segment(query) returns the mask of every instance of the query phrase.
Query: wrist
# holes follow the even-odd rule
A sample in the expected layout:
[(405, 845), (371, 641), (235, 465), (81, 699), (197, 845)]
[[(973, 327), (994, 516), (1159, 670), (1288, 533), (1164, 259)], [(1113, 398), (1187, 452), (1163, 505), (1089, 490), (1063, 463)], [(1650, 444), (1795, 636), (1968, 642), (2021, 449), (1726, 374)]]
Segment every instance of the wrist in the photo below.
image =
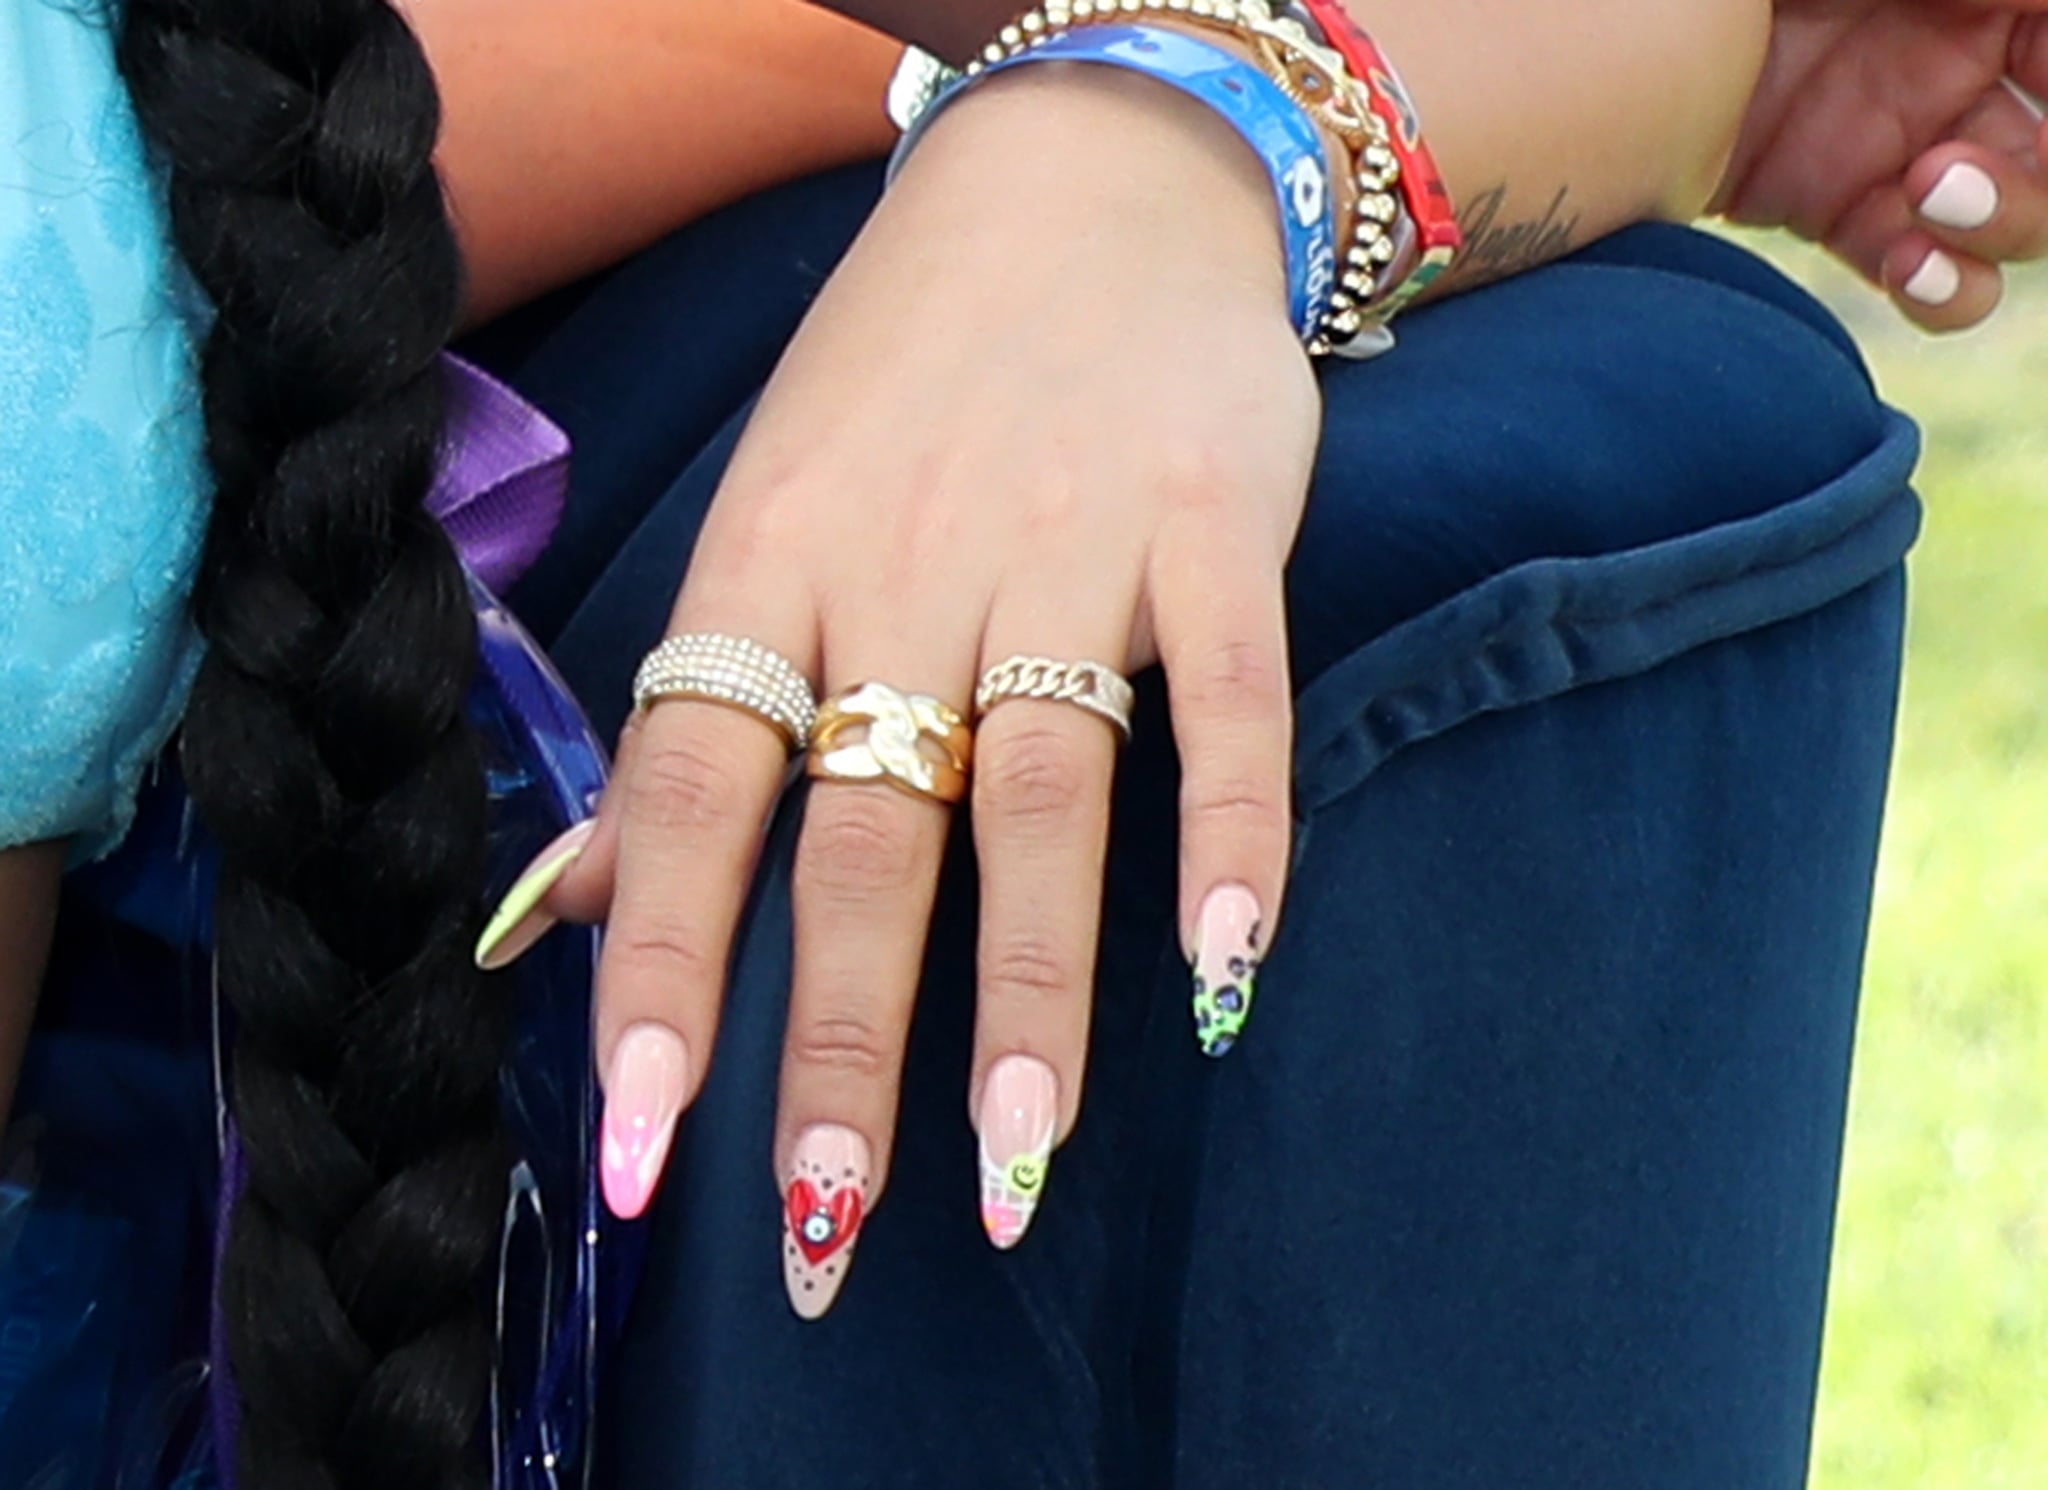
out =
[(950, 196), (980, 214), (1022, 217), (1033, 240), (1073, 235), (1099, 248), (1107, 237), (1136, 242), (1140, 268), (1178, 262), (1226, 273), (1271, 295), (1285, 309), (1286, 266), (1270, 175), (1229, 124), (1202, 103), (1155, 79), (1114, 68), (1051, 62), (992, 76), (948, 108), (906, 163), (898, 185)]

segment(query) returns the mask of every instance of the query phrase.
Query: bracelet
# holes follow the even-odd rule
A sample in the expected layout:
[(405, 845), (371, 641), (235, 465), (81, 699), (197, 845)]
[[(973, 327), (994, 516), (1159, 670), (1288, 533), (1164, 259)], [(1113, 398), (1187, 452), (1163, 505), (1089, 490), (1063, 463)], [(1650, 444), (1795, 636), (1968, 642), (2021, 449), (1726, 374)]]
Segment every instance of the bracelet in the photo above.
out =
[(1271, 177), (1279, 205), (1289, 282), (1290, 320), (1306, 343), (1314, 344), (1322, 333), (1338, 283), (1333, 194), (1322, 140), (1306, 108), (1257, 67), (1220, 48), (1180, 32), (1142, 25), (1097, 24), (1051, 30), (1042, 14), (1035, 12), (1005, 32), (968, 74), (900, 77), (891, 99), (915, 114), (890, 163), (891, 176), (944, 108), (981, 80), (1032, 61), (1090, 62), (1114, 66), (1154, 78), (1209, 106), (1255, 151)]
[(1372, 317), (1382, 323), (1410, 303), (1451, 267), (1464, 244), (1453, 198), (1434, 157), (1423, 138), (1419, 114), (1398, 73), (1370, 35), (1350, 15), (1340, 0), (1286, 0), (1326, 43), (1341, 53), (1353, 76), (1366, 86), (1373, 109), (1388, 128), (1388, 144), (1399, 161), (1398, 179), (1408, 216), (1414, 225), (1419, 255), (1415, 266), (1391, 292), (1371, 306)]

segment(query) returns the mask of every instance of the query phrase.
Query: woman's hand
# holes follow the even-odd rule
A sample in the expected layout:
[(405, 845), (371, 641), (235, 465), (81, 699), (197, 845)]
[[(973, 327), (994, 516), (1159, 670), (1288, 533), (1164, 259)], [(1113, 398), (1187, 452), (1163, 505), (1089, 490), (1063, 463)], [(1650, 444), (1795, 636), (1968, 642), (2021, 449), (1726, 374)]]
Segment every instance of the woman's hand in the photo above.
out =
[[(1313, 375), (1289, 324), (1273, 189), (1255, 159), (1217, 119), (1159, 84), (1098, 69), (1032, 68), (988, 84), (936, 125), (825, 291), (764, 396), (711, 511), (673, 615), (673, 632), (727, 632), (777, 648), (831, 694), (871, 678), (968, 709), (981, 670), (1016, 653), (1097, 660), (1126, 671), (1163, 661), (1183, 770), (1181, 933), (1201, 969), (1242, 968), (1242, 993), (1211, 1009), (1214, 1034), (1242, 1013), (1261, 930), (1278, 912), (1288, 851), (1291, 712), (1280, 576), (1303, 509), (1320, 414)], [(775, 734), (746, 714), (680, 698), (654, 706), (633, 729), (596, 832), (550, 904), (584, 918), (610, 913), (599, 987), (598, 1047), (607, 1097), (603, 1176), (613, 1209), (630, 1217), (649, 1203), (676, 1115), (697, 1093), (714, 1044), (728, 953), (785, 759)], [(809, 798), (794, 875), (795, 956), (775, 1160), (790, 1214), (782, 1247), (794, 1307), (822, 1314), (841, 1284), (858, 1224), (885, 1184), (906, 1037), (948, 821), (946, 808), (886, 786), (820, 781)], [(973, 1096), (984, 1152), (984, 1218), (997, 1245), (1014, 1244), (1035, 1205), (1050, 1149), (1072, 1126), (1081, 1098), (1116, 734), (1101, 718), (1061, 703), (1019, 700), (995, 706), (978, 732), (971, 801), (983, 892)]]
[(1929, 330), (1953, 330), (1978, 323), (1992, 312), (2003, 290), (1999, 265), (2048, 255), (2048, 131), (2039, 112), (2004, 85), (2008, 76), (2037, 98), (2048, 94), (2048, 0), (1778, 0), (1769, 60), (1717, 207), (1738, 222), (1787, 227), (1828, 247), (1891, 295), (1905, 314)]

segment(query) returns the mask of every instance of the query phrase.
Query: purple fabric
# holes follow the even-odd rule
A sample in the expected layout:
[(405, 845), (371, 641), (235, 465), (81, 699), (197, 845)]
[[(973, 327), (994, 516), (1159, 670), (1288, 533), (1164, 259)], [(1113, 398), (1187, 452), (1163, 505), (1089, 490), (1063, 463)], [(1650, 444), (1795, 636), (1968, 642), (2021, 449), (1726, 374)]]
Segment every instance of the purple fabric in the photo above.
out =
[(440, 519), (474, 573), (492, 591), (502, 593), (542, 554), (560, 519), (567, 494), (569, 442), (565, 434), (533, 406), (476, 366), (451, 355), (444, 359), (449, 377), (448, 439), (439, 477), (428, 499), (428, 509)]
[[(540, 411), (475, 365), (449, 354), (443, 359), (450, 380), (446, 446), (438, 479), (426, 502), (430, 512), (440, 519), (468, 567), (487, 588), (501, 594), (541, 555), (554, 533), (566, 502), (570, 448), (567, 436)], [(219, 1276), (232, 1207), (246, 1182), (246, 1162), (232, 1130), (222, 1157), (214, 1265), (215, 1303), (211, 1325), (211, 1351), (215, 1365), (211, 1397), (218, 1474), (224, 1490), (234, 1490), (236, 1471), (233, 1455), (239, 1420), (238, 1404), (228, 1376), (225, 1322), (218, 1307)]]

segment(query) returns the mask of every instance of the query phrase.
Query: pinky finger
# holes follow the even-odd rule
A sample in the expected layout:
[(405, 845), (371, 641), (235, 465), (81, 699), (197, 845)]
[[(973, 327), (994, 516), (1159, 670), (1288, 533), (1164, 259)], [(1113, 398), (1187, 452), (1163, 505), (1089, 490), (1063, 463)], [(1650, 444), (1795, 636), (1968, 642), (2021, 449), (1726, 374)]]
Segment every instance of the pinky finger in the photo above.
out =
[(1199, 540), (1207, 559), (1183, 553), (1186, 562), (1162, 564), (1152, 587), (1157, 639), (1168, 682), (1174, 732), (1182, 763), (1180, 910), (1183, 945), (1192, 966), (1192, 1011), (1197, 1042), (1204, 1054), (1220, 1058), (1237, 1045), (1250, 1014), (1259, 964), (1279, 912), (1289, 855), (1292, 715), (1280, 563), (1277, 555), (1269, 569), (1245, 565), (1243, 554), (1259, 551), (1255, 543), (1225, 544), (1213, 532)]
[(2003, 277), (1999, 267), (1953, 249), (1943, 247), (1924, 232), (1912, 231), (1899, 238), (1884, 252), (1880, 280), (1902, 313), (1922, 328), (1934, 332), (1950, 332), (1977, 326), (1992, 314), (2003, 297)]

